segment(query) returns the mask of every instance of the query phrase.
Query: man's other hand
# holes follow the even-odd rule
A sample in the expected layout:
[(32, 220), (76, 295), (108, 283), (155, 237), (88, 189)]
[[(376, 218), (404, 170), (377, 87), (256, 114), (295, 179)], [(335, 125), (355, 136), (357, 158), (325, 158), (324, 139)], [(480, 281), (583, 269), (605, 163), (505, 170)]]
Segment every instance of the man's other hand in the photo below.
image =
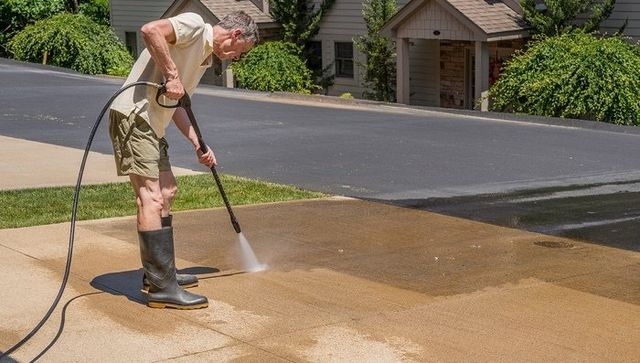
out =
[(165, 91), (165, 96), (173, 100), (179, 100), (185, 93), (183, 85), (179, 78), (173, 78), (175, 79), (168, 80), (165, 85), (166, 93)]
[(198, 159), (200, 163), (205, 165), (210, 168), (217, 165), (217, 161), (214, 154), (212, 150), (207, 146), (207, 153), (202, 153), (199, 147), (196, 149), (196, 153), (198, 157)]

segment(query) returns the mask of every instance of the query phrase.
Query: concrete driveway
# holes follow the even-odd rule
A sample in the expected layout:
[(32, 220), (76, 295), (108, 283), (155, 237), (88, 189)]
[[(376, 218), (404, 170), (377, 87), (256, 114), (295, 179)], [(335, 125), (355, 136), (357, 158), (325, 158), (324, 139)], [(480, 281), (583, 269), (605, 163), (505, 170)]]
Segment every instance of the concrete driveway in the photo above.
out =
[[(630, 362), (640, 356), (640, 258), (637, 253), (376, 203), (341, 198), (239, 207), (236, 212), (259, 259), (270, 266), (266, 271), (244, 274), (235, 236), (223, 209), (177, 213), (175, 220), (179, 269), (200, 275), (201, 283), (194, 291), (210, 297), (210, 307), (193, 311), (147, 309), (139, 286), (141, 274), (133, 217), (79, 223), (72, 276), (60, 308), (39, 335), (12, 356), (21, 362), (35, 358), (61, 332), (41, 361), (180, 362), (326, 362), (531, 361)], [(0, 235), (0, 287), (3, 292), (0, 304), (0, 347), (7, 347), (26, 334), (46, 310), (57, 289), (65, 259), (66, 223), (25, 229), (3, 230)]]

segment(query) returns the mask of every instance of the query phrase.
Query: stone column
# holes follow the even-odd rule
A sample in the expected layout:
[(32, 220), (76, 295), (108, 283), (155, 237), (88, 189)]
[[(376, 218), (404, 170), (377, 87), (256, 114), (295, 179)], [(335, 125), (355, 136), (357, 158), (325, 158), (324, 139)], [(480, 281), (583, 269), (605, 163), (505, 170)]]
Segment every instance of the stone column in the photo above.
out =
[(475, 41), (475, 96), (476, 98), (475, 103), (482, 96), (484, 92), (488, 91), (489, 87), (489, 54), (488, 43), (483, 41)]

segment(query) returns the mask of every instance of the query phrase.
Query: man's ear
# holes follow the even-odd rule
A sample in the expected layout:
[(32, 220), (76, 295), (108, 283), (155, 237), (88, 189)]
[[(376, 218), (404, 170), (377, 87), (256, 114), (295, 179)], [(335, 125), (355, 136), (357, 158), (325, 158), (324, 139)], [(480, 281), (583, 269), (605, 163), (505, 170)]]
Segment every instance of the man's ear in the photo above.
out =
[(242, 35), (242, 31), (239, 29), (234, 29), (231, 34), (233, 39), (235, 40), (239, 39)]

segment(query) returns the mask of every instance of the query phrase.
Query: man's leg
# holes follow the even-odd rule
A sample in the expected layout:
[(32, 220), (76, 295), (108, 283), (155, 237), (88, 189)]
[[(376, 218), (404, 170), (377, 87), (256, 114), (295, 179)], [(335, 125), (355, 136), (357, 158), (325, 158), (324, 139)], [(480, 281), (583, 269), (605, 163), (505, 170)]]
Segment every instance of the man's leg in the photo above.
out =
[(113, 110), (110, 114), (110, 134), (114, 148), (114, 153), (119, 175), (128, 175), (136, 196), (137, 212), (137, 225), (140, 247), (140, 252), (145, 279), (148, 283), (147, 305), (158, 308), (171, 307), (181, 309), (194, 309), (208, 306), (208, 301), (206, 297), (187, 292), (178, 285), (175, 263), (175, 256), (172, 227), (162, 228), (161, 219), (164, 203), (159, 175), (161, 145), (155, 134), (148, 124), (134, 115), (125, 116)]
[[(177, 183), (174, 175), (169, 166), (169, 170), (161, 170), (159, 174), (160, 178), (159, 178), (162, 197), (163, 199), (163, 203), (161, 223), (163, 228), (168, 227), (172, 227), (172, 220), (171, 207), (178, 190)], [(179, 285), (184, 288), (189, 288), (198, 286), (198, 280), (197, 276), (189, 274), (177, 274), (176, 276)], [(143, 282), (143, 287), (148, 290), (148, 282), (145, 278)]]
[(161, 192), (163, 200), (162, 217), (162, 226), (171, 226), (171, 207), (178, 190), (177, 183), (174, 175), (170, 169), (167, 171), (160, 171), (160, 182)]
[(159, 179), (146, 177), (130, 173), (129, 177), (136, 196), (137, 212), (137, 227), (139, 232), (157, 230), (162, 228), (161, 223), (161, 219), (163, 208), (163, 196), (161, 190)]
[(159, 178), (151, 178), (134, 174), (130, 174), (131, 183), (135, 192), (138, 210), (137, 219), (141, 258), (143, 264), (145, 279), (148, 283), (148, 306), (158, 308), (171, 307), (181, 309), (191, 309), (207, 307), (208, 303), (207, 298), (203, 296), (192, 294), (179, 287), (176, 274), (174, 245), (173, 238), (173, 227), (161, 227), (161, 219), (163, 207), (163, 201)]

